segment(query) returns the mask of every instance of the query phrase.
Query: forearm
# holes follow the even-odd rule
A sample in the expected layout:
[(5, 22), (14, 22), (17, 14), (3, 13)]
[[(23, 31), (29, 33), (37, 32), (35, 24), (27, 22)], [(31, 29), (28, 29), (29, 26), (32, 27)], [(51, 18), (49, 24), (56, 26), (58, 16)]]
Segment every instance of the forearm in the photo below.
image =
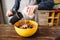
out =
[(14, 13), (19, 9), (20, 1), (22, 0), (15, 0), (15, 3), (11, 11)]
[(52, 10), (54, 5), (54, 1), (52, 0), (47, 0), (40, 2), (38, 5), (38, 9), (43, 10)]

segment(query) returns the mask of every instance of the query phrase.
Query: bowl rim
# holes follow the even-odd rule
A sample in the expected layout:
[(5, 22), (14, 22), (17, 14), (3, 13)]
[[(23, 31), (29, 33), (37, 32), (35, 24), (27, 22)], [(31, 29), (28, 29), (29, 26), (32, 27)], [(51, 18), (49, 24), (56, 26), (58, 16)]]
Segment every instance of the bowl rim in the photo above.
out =
[[(36, 21), (33, 21), (33, 20), (28, 20), (28, 21), (32, 21), (36, 23), (36, 25), (35, 24), (33, 28), (27, 28), (25, 29), (26, 30), (26, 29), (33, 29), (37, 27), (38, 28), (38, 23)], [(14, 24), (14, 27), (17, 27), (18, 29), (24, 29), (24, 28), (18, 28), (18, 26), (15, 26), (15, 24)], [(20, 21), (25, 21), (25, 20), (20, 20), (20, 21), (18, 21), (18, 24)], [(27, 20), (26, 20), (27, 21)]]

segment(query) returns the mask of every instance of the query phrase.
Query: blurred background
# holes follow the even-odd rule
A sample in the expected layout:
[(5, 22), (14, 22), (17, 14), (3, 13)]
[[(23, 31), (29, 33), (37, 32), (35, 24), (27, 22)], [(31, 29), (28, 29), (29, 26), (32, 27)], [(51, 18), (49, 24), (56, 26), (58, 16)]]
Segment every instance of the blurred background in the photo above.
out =
[[(7, 10), (12, 9), (12, 8), (14, 4), (14, 1), (16, 0), (0, 0), (0, 24), (3, 23), (9, 23), (8, 19), (9, 21), (9, 19), (6, 15)], [(60, 3), (59, 6), (55, 5), (54, 8), (56, 8), (60, 7)]]
[(9, 19), (6, 15), (7, 10), (11, 9), (13, 7), (14, 1), (15, 0), (0, 0), (0, 23), (9, 23), (8, 19), (9, 21)]

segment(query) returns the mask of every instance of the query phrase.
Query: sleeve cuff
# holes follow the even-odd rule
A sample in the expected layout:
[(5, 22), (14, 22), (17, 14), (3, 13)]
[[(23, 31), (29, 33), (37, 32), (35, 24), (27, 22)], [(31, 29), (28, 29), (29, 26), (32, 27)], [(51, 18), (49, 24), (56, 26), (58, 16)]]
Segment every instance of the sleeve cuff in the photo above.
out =
[(15, 9), (11, 9), (12, 13), (15, 14), (16, 14), (17, 11)]
[(38, 4), (38, 10), (44, 10), (44, 8), (45, 10), (44, 5)]

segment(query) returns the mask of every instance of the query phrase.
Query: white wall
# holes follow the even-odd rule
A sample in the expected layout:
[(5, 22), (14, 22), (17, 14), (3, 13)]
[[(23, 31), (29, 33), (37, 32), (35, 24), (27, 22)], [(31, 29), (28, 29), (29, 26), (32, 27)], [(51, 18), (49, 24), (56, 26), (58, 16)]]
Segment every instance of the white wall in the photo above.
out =
[(15, 0), (2, 0), (2, 2), (4, 14), (5, 20), (7, 24), (9, 19), (8, 17), (6, 17), (6, 14), (7, 10), (11, 9), (13, 7), (14, 3)]

